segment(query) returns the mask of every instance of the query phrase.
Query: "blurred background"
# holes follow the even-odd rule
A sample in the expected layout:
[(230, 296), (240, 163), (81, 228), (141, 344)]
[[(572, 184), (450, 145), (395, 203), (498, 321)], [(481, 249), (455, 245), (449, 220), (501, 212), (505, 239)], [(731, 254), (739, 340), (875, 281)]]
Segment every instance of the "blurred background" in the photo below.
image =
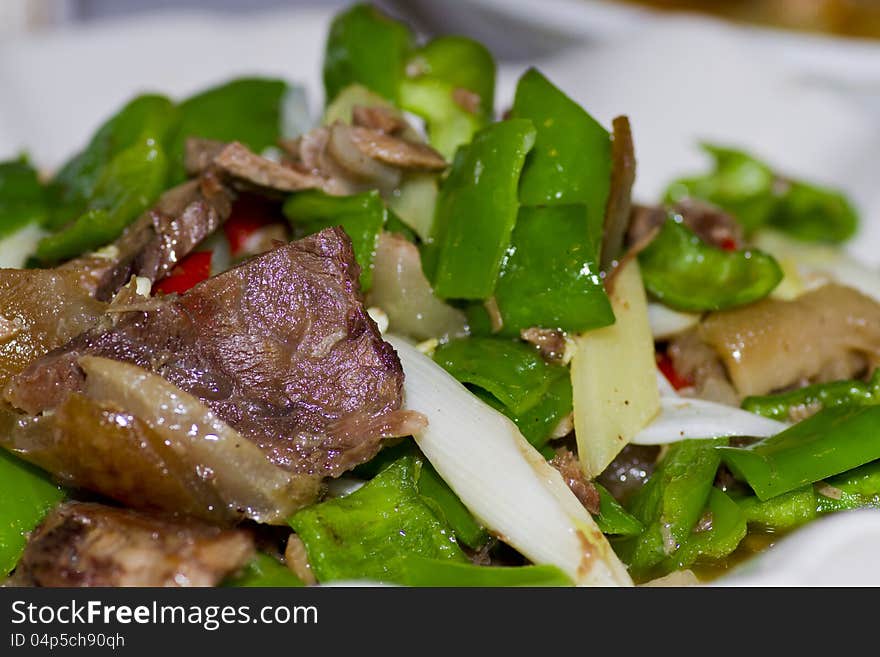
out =
[[(851, 247), (860, 258), (880, 265), (880, 190), (876, 182), (880, 168), (880, 0), (375, 0), (382, 9), (406, 20), (424, 36), (446, 33), (466, 34), (485, 43), (498, 59), (497, 112), (502, 113), (511, 101), (516, 81), (527, 66), (536, 66), (607, 126), (619, 114), (628, 114), (633, 125), (638, 165), (635, 193), (640, 200), (653, 201), (671, 179), (707, 166), (698, 142), (705, 140), (747, 149), (789, 175), (844, 188), (864, 214), (863, 235)], [(82, 145), (98, 124), (136, 93), (153, 90), (179, 98), (237, 75), (276, 76), (302, 84), (315, 115), (323, 102), (321, 68), (325, 35), (333, 15), (350, 2), (325, 0), (0, 0), (0, 160), (27, 151), (35, 162), (50, 171)]]
[[(622, 3), (663, 11), (705, 13), (733, 21), (788, 29), (876, 39), (880, 37), (880, 2), (876, 0), (621, 0)], [(8, 33), (73, 22), (91, 21), (109, 17), (129, 16), (162, 9), (206, 8), (227, 12), (251, 12), (295, 4), (331, 5), (334, 1), (304, 0), (4, 0), (0, 5), (0, 33)], [(399, 1), (377, 3), (392, 6), (399, 11), (406, 12), (406, 5), (414, 6), (423, 19), (434, 20), (455, 9), (456, 2), (433, 2), (433, 10), (425, 11), (429, 3)]]

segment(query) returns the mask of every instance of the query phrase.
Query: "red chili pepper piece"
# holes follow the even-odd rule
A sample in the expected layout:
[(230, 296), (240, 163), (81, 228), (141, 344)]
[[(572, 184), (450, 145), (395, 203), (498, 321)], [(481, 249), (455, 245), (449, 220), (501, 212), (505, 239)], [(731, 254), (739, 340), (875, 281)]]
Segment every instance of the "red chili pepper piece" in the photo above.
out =
[(233, 205), (229, 219), (222, 226), (233, 257), (237, 255), (243, 251), (247, 241), (256, 231), (269, 224), (279, 221), (281, 217), (277, 204), (255, 195), (243, 194), (237, 199)]
[(726, 237), (721, 241), (720, 246), (721, 249), (727, 251), (734, 251), (738, 250), (736, 240), (730, 237)]
[(675, 390), (693, 386), (693, 381), (679, 374), (675, 369), (671, 358), (665, 353), (657, 353), (656, 358), (658, 368)]
[(154, 284), (153, 291), (163, 294), (178, 293), (182, 294), (200, 282), (210, 277), (211, 268), (212, 252), (208, 251), (190, 253), (175, 266), (167, 277)]

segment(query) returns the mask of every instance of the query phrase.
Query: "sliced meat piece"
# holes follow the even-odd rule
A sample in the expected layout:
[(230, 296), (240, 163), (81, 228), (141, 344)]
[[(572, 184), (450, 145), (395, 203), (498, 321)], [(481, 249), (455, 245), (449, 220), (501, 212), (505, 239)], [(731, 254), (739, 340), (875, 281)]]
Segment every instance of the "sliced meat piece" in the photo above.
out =
[(397, 135), (406, 129), (408, 125), (398, 112), (392, 108), (380, 106), (369, 106), (357, 105), (352, 108), (352, 124), (389, 135)]
[(537, 327), (530, 328), (521, 330), (520, 335), (521, 339), (534, 345), (539, 351), (544, 359), (551, 363), (562, 363), (565, 357), (566, 345), (565, 333), (557, 329), (549, 329)]
[(0, 386), (5, 386), (12, 376), (19, 373), (33, 360), (62, 345), (100, 321), (108, 305), (94, 299), (80, 284), (80, 277), (76, 272), (60, 270), (30, 270), (0, 269)]
[[(696, 233), (704, 242), (720, 248), (731, 249), (741, 248), (743, 241), (743, 230), (734, 217), (713, 205), (697, 199), (687, 199), (672, 205), (672, 210), (682, 216), (684, 224)], [(630, 225), (627, 235), (627, 244), (633, 245), (641, 242), (655, 229), (660, 227), (666, 220), (668, 215), (666, 207), (660, 206), (647, 206), (637, 205), (633, 208)]]
[(288, 193), (308, 189), (323, 189), (325, 182), (321, 177), (268, 159), (255, 154), (242, 144), (233, 142), (224, 147), (213, 159), (212, 163), (218, 170), (234, 179), (237, 183), (244, 183), (262, 190)]
[[(180, 297), (166, 297), (154, 310), (121, 314), (115, 326), (89, 331), (32, 364), (8, 385), (5, 399), (29, 414), (56, 407), (69, 392), (82, 391), (86, 379), (78, 359), (87, 354), (131, 363), (154, 372), (199, 399), (222, 419), (268, 454), (272, 462), (294, 473), (335, 476), (374, 456), (384, 438), (409, 434), (414, 414), (401, 410), (403, 373), (397, 354), (382, 338), (362, 303), (358, 283), (359, 272), (347, 234), (334, 227), (281, 247), (195, 286)], [(351, 433), (351, 426), (364, 427), (364, 433)]]
[(586, 478), (576, 455), (566, 448), (558, 449), (550, 463), (562, 476), (569, 488), (589, 512), (595, 514), (599, 513), (600, 500), (598, 490), (593, 483)]
[(215, 586), (248, 563), (255, 553), (253, 539), (246, 531), (221, 529), (195, 521), (179, 520), (91, 503), (71, 502), (61, 505), (51, 512), (31, 536), (16, 571), (16, 583), (47, 587), (160, 587)]
[(63, 264), (59, 269), (78, 273), (82, 286), (100, 300), (108, 301), (134, 276), (144, 277), (154, 282), (166, 276), (177, 263), (223, 223), (231, 213), (232, 193), (213, 173), (207, 172), (199, 178), (175, 187), (162, 195), (156, 205), (132, 223), (114, 243), (96, 252), (90, 253)]
[(767, 299), (744, 307), (709, 314), (697, 328), (699, 338), (720, 357), (739, 396), (760, 395), (798, 385), (852, 378), (880, 364), (880, 304), (852, 288), (834, 284), (829, 284), (789, 301)]
[(349, 132), (349, 137), (361, 153), (372, 159), (401, 169), (427, 171), (441, 171), (446, 168), (447, 164), (444, 158), (435, 150), (426, 144), (410, 142), (382, 132), (358, 126), (352, 126)]
[(681, 389), (681, 394), (735, 406), (739, 406), (741, 399), (731, 384), (724, 366), (715, 350), (701, 340), (696, 329), (681, 334), (670, 342), (667, 352), (672, 361), (674, 372), (684, 379), (693, 382), (693, 387)]
[(197, 176), (211, 168), (215, 159), (224, 149), (227, 145), (226, 142), (201, 138), (191, 137), (185, 141), (184, 167), (188, 175), (193, 177)]

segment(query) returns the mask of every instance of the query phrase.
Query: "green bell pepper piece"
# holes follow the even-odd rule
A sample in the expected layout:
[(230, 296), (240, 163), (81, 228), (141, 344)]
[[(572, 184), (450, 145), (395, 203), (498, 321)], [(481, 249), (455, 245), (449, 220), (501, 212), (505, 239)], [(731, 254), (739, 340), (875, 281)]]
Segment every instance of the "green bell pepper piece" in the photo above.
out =
[(807, 241), (843, 242), (855, 233), (858, 223), (856, 211), (844, 195), (839, 192), (796, 180), (791, 180), (778, 176), (769, 165), (741, 151), (709, 144), (701, 145), (715, 160), (715, 169), (706, 175), (681, 179), (671, 184), (666, 193), (666, 200), (673, 203), (688, 197), (704, 199), (734, 215), (745, 229), (747, 234), (764, 225), (774, 226), (794, 237)]
[(531, 119), (537, 132), (534, 149), (530, 153), (520, 181), (519, 198), (524, 205), (586, 204), (586, 237), (594, 250), (590, 255), (593, 262), (597, 262), (601, 245), (605, 211), (609, 193), (612, 164), (612, 149), (610, 134), (579, 105), (567, 96), (535, 69), (530, 69), (519, 79), (511, 116)]
[[(468, 143), (477, 131), (491, 121), (494, 106), (495, 62), (490, 52), (478, 42), (458, 35), (436, 38), (414, 53), (406, 64), (407, 75), (400, 86), (400, 103), (404, 109), (424, 118), (431, 144), (447, 159), (451, 159), (459, 146)], [(458, 95), (462, 90), (474, 94), (478, 101), (477, 108), (460, 102)]]
[(747, 532), (746, 516), (734, 500), (720, 490), (714, 487), (710, 489), (706, 513), (710, 514), (710, 526), (706, 529), (698, 532), (692, 531), (683, 541), (680, 548), (663, 562), (662, 569), (665, 573), (687, 568), (697, 562), (715, 561), (723, 559), (736, 550)]
[(222, 585), (226, 587), (261, 587), (265, 588), (298, 587), (304, 586), (303, 582), (286, 566), (267, 554), (260, 553), (244, 567), (242, 571), (229, 578)]
[(396, 559), (393, 568), (398, 575), (398, 583), (410, 586), (433, 587), (559, 587), (572, 586), (571, 580), (557, 567), (549, 565), (536, 565), (513, 567), (482, 566), (413, 556), (407, 556)]
[(484, 299), (492, 295), (501, 266), (509, 245), (518, 210), (517, 185), (526, 155), (534, 143), (535, 131), (530, 121), (518, 119), (494, 123), (478, 132), (470, 143), (458, 151), (450, 171), (440, 190), (433, 229), (433, 244), (423, 252), (423, 266), (437, 296), (441, 298)]
[(435, 514), (451, 528), (459, 542), (473, 549), (478, 549), (487, 543), (490, 537), (486, 530), (474, 517), (448, 485), (428, 462), (423, 461), (418, 479), (418, 489), (425, 503), (433, 510)]
[(353, 470), (353, 474), (359, 477), (368, 479), (373, 478), (385, 469), (403, 457), (415, 458), (419, 468), (418, 483), (419, 492), (423, 500), (442, 521), (449, 525), (459, 542), (477, 550), (488, 541), (489, 535), (426, 459), (412, 440), (406, 439), (399, 444), (384, 448), (371, 460), (358, 466)]
[(599, 528), (604, 534), (627, 537), (641, 534), (645, 527), (637, 518), (626, 511), (607, 489), (595, 482), (593, 483), (599, 493), (600, 506), (599, 513), (593, 516)]
[(840, 243), (846, 241), (854, 235), (858, 227), (858, 215), (849, 200), (840, 192), (796, 181), (789, 182), (770, 219), (770, 224), (792, 236), (803, 241)]
[(90, 202), (102, 186), (106, 186), (108, 175), (106, 169), (125, 151), (145, 142), (147, 138), (155, 139), (157, 148), (166, 140), (176, 124), (178, 117), (177, 109), (168, 98), (156, 95), (142, 95), (133, 99), (98, 129), (84, 150), (67, 162), (53, 178), (48, 187), (51, 211), (45, 226), (51, 230), (61, 229), (88, 209)]
[(51, 263), (71, 258), (104, 245), (116, 239), (131, 222), (152, 205), (166, 186), (168, 164), (164, 149), (155, 138), (147, 136), (117, 154), (103, 169), (100, 177), (94, 187), (85, 212), (72, 223), (61, 231), (43, 238), (37, 246), (36, 257), (44, 263)]
[(595, 246), (589, 242), (585, 206), (580, 204), (540, 207), (524, 207), (520, 209), (507, 254), (503, 261), (495, 290), (495, 297), (503, 324), (500, 334), (518, 337), (522, 329), (541, 327), (573, 332), (580, 332), (613, 324), (614, 316), (599, 270)]
[(749, 484), (762, 501), (846, 471), (880, 458), (880, 406), (838, 407), (826, 408), (775, 436), (763, 439), (746, 447), (719, 447), (725, 462), (734, 474)]
[(705, 509), (720, 462), (718, 446), (727, 444), (726, 438), (707, 440), (684, 440), (671, 445), (668, 452), (644, 486), (633, 495), (629, 502), (629, 510), (645, 527), (640, 535), (620, 541), (616, 546), (621, 557), (636, 575), (645, 575), (675, 553), (688, 538)]
[(401, 578), (399, 558), (407, 554), (433, 559), (465, 563), (467, 559), (453, 537), (450, 529), (437, 518), (418, 492), (418, 460), (411, 456), (404, 456), (381, 472), (361, 488), (348, 496), (323, 502), (297, 512), (289, 522), (306, 546), (310, 564), (319, 582), (347, 579), (366, 579), (384, 582), (398, 582)]
[(325, 93), (325, 104), (329, 104), (341, 90), (352, 84), (360, 84), (396, 103), (406, 60), (412, 48), (413, 35), (407, 26), (386, 16), (370, 4), (358, 4), (335, 16), (331, 24), (326, 43), (323, 70)]
[(281, 134), (283, 98), (288, 91), (288, 85), (282, 80), (266, 78), (240, 78), (205, 90), (184, 100), (179, 107), (180, 118), (169, 147), (172, 158), (171, 182), (177, 183), (185, 179), (184, 161), (185, 143), (188, 138), (195, 137), (226, 142), (239, 141), (258, 154), (265, 148), (276, 145)]
[(815, 484), (805, 486), (763, 501), (752, 495), (736, 500), (750, 524), (764, 530), (779, 531), (795, 528), (823, 514), (866, 507), (880, 507), (880, 459)]
[(366, 292), (371, 288), (374, 257), (379, 235), (385, 224), (387, 217), (387, 210), (377, 190), (350, 196), (331, 196), (317, 190), (308, 190), (291, 195), (284, 204), (283, 211), (294, 229), (300, 235), (312, 234), (330, 226), (341, 226), (351, 239), (356, 259), (361, 268), (360, 280), (362, 291)]
[(758, 250), (726, 251), (705, 243), (677, 218), (670, 218), (665, 222), (657, 236), (638, 256), (644, 283), (648, 292), (666, 305), (679, 310), (695, 312), (724, 309), (751, 303), (766, 297), (782, 280), (783, 272), (773, 257)]
[(48, 207), (46, 190), (37, 177), (37, 173), (24, 156), (18, 159), (0, 163), (0, 239), (9, 236), (27, 225), (34, 223), (45, 223), (48, 211)]
[(567, 369), (560, 366), (548, 364), (537, 351), (521, 342), (497, 338), (473, 337), (454, 339), (437, 347), (432, 358), (460, 382), (481, 388), (491, 394), (515, 414), (521, 414), (537, 405), (548, 392), (552, 383), (558, 378), (567, 377)]
[(714, 160), (715, 169), (706, 175), (679, 179), (671, 184), (666, 193), (666, 202), (675, 203), (689, 197), (705, 200), (733, 214), (748, 233), (768, 222), (776, 202), (773, 195), (773, 188), (776, 178), (772, 169), (764, 163), (739, 150), (704, 143), (700, 145)]
[(64, 499), (65, 493), (62, 488), (54, 484), (46, 473), (26, 463), (4, 450), (0, 450), (0, 481), (2, 481), (3, 493), (0, 497), (0, 576), (6, 576), (14, 569), (24, 549), (28, 535), (39, 523), (48, 511)]
[(496, 75), (496, 64), (491, 52), (482, 44), (468, 37), (452, 35), (435, 38), (413, 53), (407, 63), (409, 77), (429, 76), (449, 83), (452, 87), (466, 90), (476, 95), (480, 99), (477, 114), (489, 120), (493, 112)]
[(875, 369), (869, 382), (854, 380), (845, 380), (813, 385), (790, 391), (771, 395), (746, 397), (741, 404), (743, 409), (778, 421), (791, 421), (792, 412), (802, 408), (818, 411), (823, 408), (839, 406), (873, 405), (880, 404), (880, 369)]

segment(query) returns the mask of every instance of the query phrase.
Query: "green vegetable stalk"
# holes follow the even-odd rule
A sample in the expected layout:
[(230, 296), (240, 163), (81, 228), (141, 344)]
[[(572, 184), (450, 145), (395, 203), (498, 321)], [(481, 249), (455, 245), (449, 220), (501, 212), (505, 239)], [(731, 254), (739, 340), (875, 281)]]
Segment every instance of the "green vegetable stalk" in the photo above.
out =
[(873, 405), (880, 404), (880, 369), (876, 369), (868, 382), (856, 380), (846, 380), (812, 385), (786, 392), (763, 396), (749, 396), (742, 401), (742, 409), (779, 421), (792, 421), (799, 412), (817, 412), (824, 408), (839, 406)]
[(880, 406), (838, 407), (827, 408), (780, 433), (746, 447), (719, 447), (725, 462), (735, 475), (747, 482), (762, 501), (852, 469), (880, 458)]
[(782, 280), (783, 272), (773, 257), (758, 250), (726, 251), (705, 243), (678, 219), (673, 217), (665, 222), (657, 236), (639, 255), (639, 262), (646, 290), (663, 303), (678, 310), (694, 312), (724, 309), (751, 303), (766, 297)]
[(476, 134), (470, 144), (460, 149), (438, 197), (433, 230), (433, 244), (423, 252), (423, 265), (436, 294), (439, 298), (484, 299), (492, 295), (501, 266), (509, 245), (518, 210), (517, 185), (525, 158), (534, 143), (535, 131), (530, 120), (514, 119), (492, 124)]
[(341, 226), (351, 238), (356, 259), (361, 268), (360, 282), (362, 290), (366, 292), (371, 288), (373, 264), (378, 237), (384, 226), (387, 218), (387, 210), (377, 191), (373, 191), (351, 196), (331, 196), (316, 190), (309, 190), (290, 195), (283, 207), (283, 212), (290, 221), (295, 231), (303, 235), (311, 234), (331, 226)]
[(358, 4), (336, 16), (331, 24), (326, 44), (323, 71), (326, 104), (330, 103), (342, 89), (352, 84), (360, 84), (391, 101), (397, 102), (406, 60), (412, 48), (413, 36), (405, 25), (386, 16), (370, 4)]
[(0, 480), (3, 486), (3, 493), (0, 497), (0, 577), (9, 574), (15, 567), (25, 547), (27, 536), (39, 523), (48, 511), (65, 498), (65, 492), (51, 481), (46, 473), (20, 460), (5, 450), (0, 450)]
[(612, 324), (615, 319), (599, 271), (595, 245), (590, 242), (586, 206), (582, 204), (539, 207), (524, 207), (520, 209), (507, 254), (503, 261), (494, 294), (502, 321), (501, 335), (519, 336), (522, 329), (542, 327), (572, 332), (580, 332)]
[(666, 201), (673, 203), (688, 197), (704, 199), (733, 214), (749, 234), (762, 226), (774, 226), (797, 238), (808, 241), (842, 242), (854, 235), (858, 222), (857, 213), (844, 195), (837, 191), (780, 176), (767, 164), (741, 151), (703, 143), (704, 150), (712, 156), (715, 162), (714, 170), (708, 174), (678, 180), (671, 184), (666, 193)]
[(727, 444), (727, 439), (710, 440), (686, 440), (672, 444), (668, 452), (644, 486), (635, 493), (629, 503), (629, 510), (644, 526), (642, 533), (635, 537), (623, 540), (616, 545), (618, 553), (637, 577), (651, 572), (666, 560), (671, 559), (688, 539), (706, 507), (720, 461), (718, 446)]

